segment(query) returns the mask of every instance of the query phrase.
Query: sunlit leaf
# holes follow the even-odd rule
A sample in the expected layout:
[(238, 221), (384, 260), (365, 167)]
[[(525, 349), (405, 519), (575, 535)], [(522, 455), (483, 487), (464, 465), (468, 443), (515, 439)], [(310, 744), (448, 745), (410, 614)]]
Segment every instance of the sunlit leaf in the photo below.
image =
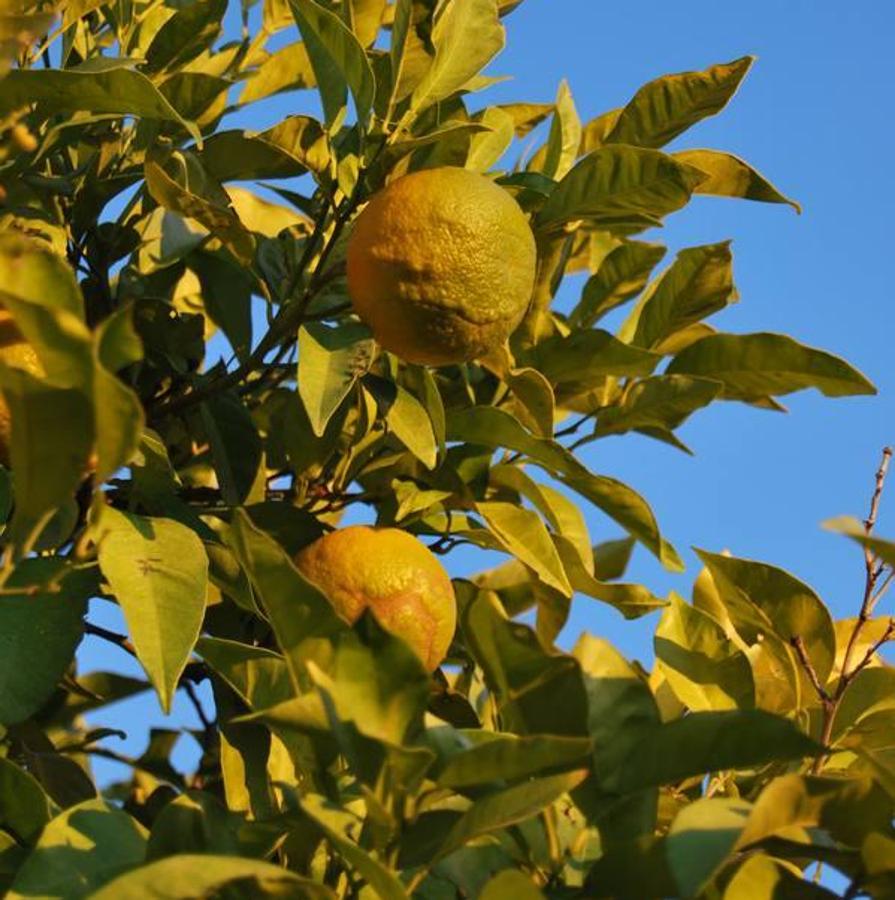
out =
[(755, 59), (747, 55), (730, 63), (716, 65), (704, 71), (687, 72), (660, 77), (642, 87), (620, 113), (606, 139), (606, 143), (618, 143), (657, 148), (663, 146), (695, 123), (720, 111), (733, 95)]
[(200, 538), (191, 529), (170, 519), (144, 517), (120, 512), (108, 507), (103, 510), (99, 526), (99, 560), (102, 571), (123, 610), (138, 657), (154, 686), (164, 709), (169, 709), (177, 683), (198, 636), (205, 608), (207, 585), (208, 560)]
[(812, 387), (829, 397), (875, 394), (877, 390), (859, 371), (837, 356), (803, 345), (784, 335), (769, 333), (749, 334), (719, 334), (706, 337), (688, 346), (673, 358), (666, 371), (670, 374), (695, 375), (719, 381), (724, 385), (723, 398), (750, 401), (770, 395), (780, 395)]
[(740, 198), (763, 202), (788, 204), (800, 214), (802, 206), (782, 194), (758, 172), (743, 160), (732, 154), (720, 151), (707, 149), (681, 150), (673, 154), (675, 158), (706, 173), (709, 177), (697, 186), (694, 193)]
[(618, 145), (610, 145), (593, 152), (578, 162), (558, 184), (536, 216), (536, 225), (543, 230), (555, 230), (574, 220), (586, 220), (596, 226), (621, 234), (635, 233), (659, 224), (664, 216), (684, 206), (697, 185), (708, 176), (657, 151)]

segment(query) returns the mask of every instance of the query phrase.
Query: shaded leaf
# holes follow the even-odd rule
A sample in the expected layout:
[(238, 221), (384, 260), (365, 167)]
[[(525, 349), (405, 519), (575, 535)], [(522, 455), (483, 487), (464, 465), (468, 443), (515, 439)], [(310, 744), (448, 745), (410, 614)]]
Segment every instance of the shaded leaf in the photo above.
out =
[(46, 825), (37, 844), (18, 872), (8, 897), (13, 900), (39, 896), (45, 900), (78, 900), (89, 895), (122, 873), (142, 863), (146, 852), (146, 833), (144, 828), (128, 814), (98, 798), (70, 807)]
[(754, 683), (748, 658), (726, 636), (721, 626), (706, 613), (686, 603), (673, 591), (670, 595), (670, 603), (656, 629), (654, 644), (658, 667), (662, 671), (678, 698), (692, 711), (703, 711), (753, 707), (754, 703)]
[[(74, 653), (83, 636), (83, 619), (91, 586), (82, 579), (61, 577), (64, 571), (60, 565), (51, 565), (49, 560), (28, 559), (21, 562), (6, 585), (7, 595), (0, 597), (0, 724), (10, 725), (22, 721), (35, 713), (54, 691), (58, 682), (71, 664)], [(58, 582), (58, 590), (40, 589), (51, 577)], [(22, 587), (22, 594), (11, 593), (15, 587)]]
[(262, 443), (249, 412), (235, 393), (220, 393), (205, 401), (201, 407), (202, 421), (209, 440), (212, 458), (224, 502), (236, 506), (245, 501), (254, 483), (262, 457)]
[(305, 323), (299, 330), (299, 351), (298, 384), (299, 394), (307, 412), (315, 435), (322, 436), (328, 422), (352, 388), (359, 376), (369, 368), (373, 352), (373, 344), (366, 327), (358, 323), (349, 323), (338, 328), (329, 328), (319, 323)]

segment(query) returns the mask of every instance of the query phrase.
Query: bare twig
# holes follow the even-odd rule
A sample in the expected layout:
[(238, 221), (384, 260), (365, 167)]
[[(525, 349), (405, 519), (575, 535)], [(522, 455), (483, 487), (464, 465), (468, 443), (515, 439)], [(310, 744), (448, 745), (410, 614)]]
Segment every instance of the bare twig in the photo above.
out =
[[(828, 690), (821, 682), (807, 652), (801, 636), (793, 636), (790, 641), (802, 666), (819, 697), (823, 711), (821, 724), (820, 741), (824, 747), (828, 747), (831, 739), (835, 718), (845, 692), (856, 676), (869, 665), (882, 646), (895, 637), (895, 619), (890, 619), (884, 633), (867, 650), (859, 662), (853, 666), (852, 661), (862, 633), (876, 605), (893, 580), (893, 573), (889, 572), (882, 584), (877, 587), (885, 569), (869, 547), (865, 547), (865, 582), (860, 611), (847, 643), (835, 688)], [(878, 519), (880, 503), (893, 451), (891, 447), (885, 447), (875, 477), (868, 515), (864, 522), (864, 531), (867, 538), (871, 535)], [(820, 771), (825, 761), (825, 756), (819, 756), (813, 762), (811, 770), (815, 775)]]
[(818, 696), (824, 706), (826, 706), (833, 703), (833, 699), (821, 683), (815, 667), (811, 661), (806, 648), (802, 636), (793, 636), (790, 640), (790, 644), (794, 649), (799, 660)]
[(109, 630), (89, 622), (85, 622), (84, 630), (86, 634), (98, 637), (121, 648), (131, 655), (136, 657), (136, 651), (133, 645), (125, 635)]
[[(859, 615), (845, 650), (839, 684), (836, 691), (836, 697), (841, 696), (853, 676), (849, 667), (854, 650), (864, 626), (871, 615), (874, 603), (874, 595), (878, 577), (877, 561), (872, 551), (869, 547), (865, 549), (865, 588)], [(890, 462), (893, 452), (892, 447), (884, 447), (881, 461), (875, 477), (875, 482), (868, 515), (864, 522), (864, 532), (869, 537), (872, 533), (878, 517), (880, 503)]]

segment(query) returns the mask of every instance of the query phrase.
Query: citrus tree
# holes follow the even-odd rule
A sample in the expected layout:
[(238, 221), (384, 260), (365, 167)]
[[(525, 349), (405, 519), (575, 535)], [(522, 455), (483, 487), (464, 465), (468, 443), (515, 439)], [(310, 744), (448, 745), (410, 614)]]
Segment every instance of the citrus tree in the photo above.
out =
[[(410, 897), (822, 898), (895, 895), (895, 672), (878, 657), (894, 626), (875, 609), (890, 583), (895, 545), (872, 535), (890, 454), (884, 453), (868, 518), (830, 524), (863, 547), (867, 581), (854, 618), (837, 622), (808, 584), (771, 565), (704, 549), (691, 597), (660, 597), (623, 577), (635, 543), (676, 572), (683, 564), (637, 489), (587, 467), (575, 451), (604, 437), (631, 434), (686, 450), (675, 430), (709, 404), (734, 401), (776, 411), (781, 395), (812, 387), (833, 398), (874, 391), (848, 362), (777, 333), (722, 333), (705, 320), (737, 300), (729, 241), (687, 248), (663, 263), (666, 248), (641, 236), (703, 193), (796, 206), (745, 161), (719, 149), (661, 149), (731, 99), (753, 62), (749, 58), (655, 79), (617, 107), (582, 124), (565, 83), (552, 102), (487, 105), (488, 65), (505, 43), (504, 21), (520, 0), (264, 0), (262, 26), (246, 1), (225, 30), (226, 0), (65, 0), (58, 6), (6, 0), (0, 24), (0, 515), (0, 888), (13, 898)], [(184, 776), (168, 759), (176, 732), (152, 732), (126, 783), (96, 785), (90, 760), (114, 754), (115, 718), (105, 705), (153, 689), (163, 710), (207, 680), (215, 701), (193, 736), (203, 751), (197, 771)], [(576, 595), (655, 622), (654, 664), (649, 672), (596, 635), (582, 634), (569, 654), (554, 645)], [(304, 109), (261, 132), (229, 128), (227, 116), (285, 90)], [(75, 667), (81, 641), (106, 641), (141, 664), (146, 680)], [(463, 544), (503, 554), (503, 563), (470, 579), (450, 579), (451, 550)], [(87, 603), (120, 606), (128, 634), (113, 633), (91, 621)], [(592, 506), (617, 527), (592, 536), (585, 522)]]

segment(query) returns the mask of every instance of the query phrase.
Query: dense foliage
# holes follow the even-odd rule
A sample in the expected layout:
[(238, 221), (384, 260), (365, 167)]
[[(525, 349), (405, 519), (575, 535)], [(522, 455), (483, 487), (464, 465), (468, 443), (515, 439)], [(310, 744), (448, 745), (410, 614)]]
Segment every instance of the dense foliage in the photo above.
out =
[[(484, 106), (485, 68), (505, 42), (503, 19), (520, 0), (264, 0), (262, 28), (249, 29), (250, 1), (225, 30), (226, 0), (65, 0), (57, 7), (5, 4), (0, 41), (0, 300), (41, 361), (27, 372), (0, 351), (0, 384), (13, 421), (8, 468), (0, 470), (3, 564), (0, 597), (0, 888), (13, 898), (272, 897), (585, 897), (821, 898), (835, 895), (813, 879), (818, 864), (841, 872), (846, 897), (895, 895), (895, 673), (876, 653), (893, 628), (873, 614), (895, 564), (895, 545), (871, 536), (879, 490), (869, 520), (832, 523), (866, 548), (867, 586), (858, 618), (837, 622), (807, 584), (770, 565), (705, 549), (691, 598), (663, 597), (622, 579), (635, 542), (677, 571), (682, 562), (635, 489), (587, 468), (574, 453), (587, 443), (630, 432), (686, 451), (675, 431), (690, 415), (717, 401), (779, 409), (778, 396), (813, 387), (832, 397), (873, 392), (866, 378), (841, 359), (782, 335), (720, 333), (704, 320), (737, 300), (729, 242), (686, 248), (655, 275), (666, 249), (637, 237), (702, 193), (794, 205), (743, 160), (717, 149), (662, 152), (667, 143), (726, 104), (751, 66), (750, 58), (651, 81), (625, 104), (582, 124), (565, 83), (552, 102)], [(537, 237), (539, 268), (531, 308), (507, 348), (475, 363), (427, 369), (380, 351), (352, 312), (345, 285), (345, 248), (354, 216), (374, 192), (402, 173), (443, 164), (489, 173), (523, 208)], [(455, 583), (460, 621), (446, 664), (431, 677), (409, 649), (367, 616), (350, 629), (290, 562), (296, 552), (363, 504), (377, 522), (416, 534), (450, 564), (450, 550), (463, 543), (507, 554), (505, 565)], [(198, 772), (182, 777), (168, 761), (176, 732), (154, 731), (128, 782), (96, 788), (89, 760), (114, 748), (114, 717), (102, 718), (104, 705), (152, 688), (163, 707), (208, 678), (216, 712), (196, 738), (204, 749)], [(576, 593), (613, 606), (626, 618), (655, 615), (655, 665), (649, 673), (598, 637), (584, 634), (570, 654), (553, 645)], [(109, 640), (141, 662), (147, 681), (76, 669), (72, 658), (81, 640)], [(283, 90), (319, 116), (296, 114), (259, 133), (226, 128), (227, 115)], [(113, 635), (88, 620), (88, 601), (121, 606), (129, 634)], [(590, 536), (579, 502), (602, 510), (619, 532)], [(588, 274), (575, 304), (553, 304), (564, 274)], [(628, 303), (616, 334), (599, 322)]]

